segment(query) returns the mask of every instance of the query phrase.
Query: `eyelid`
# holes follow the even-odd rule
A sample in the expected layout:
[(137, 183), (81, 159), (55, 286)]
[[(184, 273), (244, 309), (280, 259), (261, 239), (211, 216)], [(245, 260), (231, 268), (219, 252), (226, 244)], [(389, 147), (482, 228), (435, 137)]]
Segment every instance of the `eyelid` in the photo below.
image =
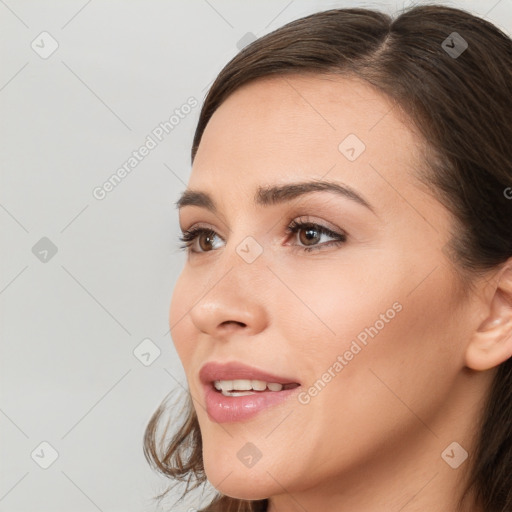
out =
[(313, 224), (331, 231), (335, 234), (348, 236), (347, 231), (340, 227), (334, 224), (323, 219), (320, 219), (310, 215), (300, 215), (302, 216), (297, 216), (290, 220), (287, 224), (288, 225), (292, 223), (307, 224)]
[(219, 230), (215, 227), (212, 226), (212, 225), (205, 222), (194, 222), (196, 223), (191, 223), (190, 227), (186, 228), (182, 228), (180, 225), (180, 228), (181, 234), (187, 232), (201, 229), (214, 231), (218, 236), (224, 239), (219, 233)]

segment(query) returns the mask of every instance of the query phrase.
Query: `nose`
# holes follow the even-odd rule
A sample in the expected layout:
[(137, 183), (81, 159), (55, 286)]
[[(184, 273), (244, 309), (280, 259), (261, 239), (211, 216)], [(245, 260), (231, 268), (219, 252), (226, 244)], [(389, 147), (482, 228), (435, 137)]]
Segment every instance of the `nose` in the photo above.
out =
[(190, 317), (196, 329), (216, 339), (226, 339), (235, 334), (255, 335), (264, 330), (268, 324), (268, 313), (265, 305), (269, 301), (263, 296), (265, 283), (253, 274), (261, 272), (250, 265), (242, 262), (243, 264), (238, 263), (224, 270), (220, 276), (216, 275), (216, 278), (203, 293), (201, 299), (190, 309)]

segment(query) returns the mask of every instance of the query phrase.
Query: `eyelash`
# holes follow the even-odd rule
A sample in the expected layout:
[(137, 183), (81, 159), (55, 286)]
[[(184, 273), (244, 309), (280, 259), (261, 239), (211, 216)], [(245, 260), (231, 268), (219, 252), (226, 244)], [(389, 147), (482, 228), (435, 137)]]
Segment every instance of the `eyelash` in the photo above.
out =
[[(345, 233), (337, 233), (324, 226), (311, 222), (303, 222), (294, 220), (286, 227), (286, 232), (288, 235), (295, 234), (299, 231), (313, 228), (316, 231), (321, 235), (327, 235), (337, 239), (324, 243), (315, 245), (308, 247), (299, 245), (300, 249), (306, 252), (309, 252), (322, 249), (323, 247), (332, 245), (337, 246), (345, 243), (347, 237)], [(211, 252), (213, 251), (195, 251), (191, 249), (192, 245), (200, 234), (218, 235), (215, 231), (210, 228), (197, 227), (187, 230), (186, 229), (178, 239), (183, 243), (178, 247), (182, 250), (187, 250), (190, 252), (200, 253)]]

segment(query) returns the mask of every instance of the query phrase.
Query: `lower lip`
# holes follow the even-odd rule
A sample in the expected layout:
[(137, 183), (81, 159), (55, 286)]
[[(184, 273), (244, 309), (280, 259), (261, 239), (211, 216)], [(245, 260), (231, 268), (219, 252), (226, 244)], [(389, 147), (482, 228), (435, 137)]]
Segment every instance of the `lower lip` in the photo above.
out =
[(205, 397), (207, 413), (211, 421), (218, 423), (244, 421), (252, 418), (263, 410), (282, 403), (292, 395), (297, 393), (301, 386), (290, 389), (279, 391), (272, 391), (258, 392), (250, 395), (238, 396), (224, 396), (222, 393), (215, 390), (212, 385), (205, 385)]

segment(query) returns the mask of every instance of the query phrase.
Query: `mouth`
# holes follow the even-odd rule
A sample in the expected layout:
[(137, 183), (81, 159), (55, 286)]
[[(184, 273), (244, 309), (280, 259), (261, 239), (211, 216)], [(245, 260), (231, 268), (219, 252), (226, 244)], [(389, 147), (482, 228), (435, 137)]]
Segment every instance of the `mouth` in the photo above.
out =
[(261, 380), (237, 379), (232, 380), (216, 380), (211, 383), (215, 390), (225, 396), (244, 396), (269, 392), (279, 392), (283, 390), (293, 389), (299, 386), (299, 383), (290, 383), (268, 382)]
[(299, 381), (292, 377), (281, 376), (236, 362), (223, 363), (217, 362), (209, 362), (202, 367), (199, 373), (199, 377), (204, 389), (204, 398), (207, 412), (210, 419), (217, 423), (244, 421), (252, 419), (256, 414), (284, 403), (295, 393), (295, 389), (301, 386)]
[(199, 377), (202, 383), (210, 385), (217, 391), (227, 395), (224, 396), (236, 396), (227, 393), (249, 393), (276, 392), (296, 387), (300, 385), (299, 381), (291, 377), (281, 376), (253, 367), (237, 362), (229, 362), (225, 363), (215, 362), (208, 362), (200, 368)]

